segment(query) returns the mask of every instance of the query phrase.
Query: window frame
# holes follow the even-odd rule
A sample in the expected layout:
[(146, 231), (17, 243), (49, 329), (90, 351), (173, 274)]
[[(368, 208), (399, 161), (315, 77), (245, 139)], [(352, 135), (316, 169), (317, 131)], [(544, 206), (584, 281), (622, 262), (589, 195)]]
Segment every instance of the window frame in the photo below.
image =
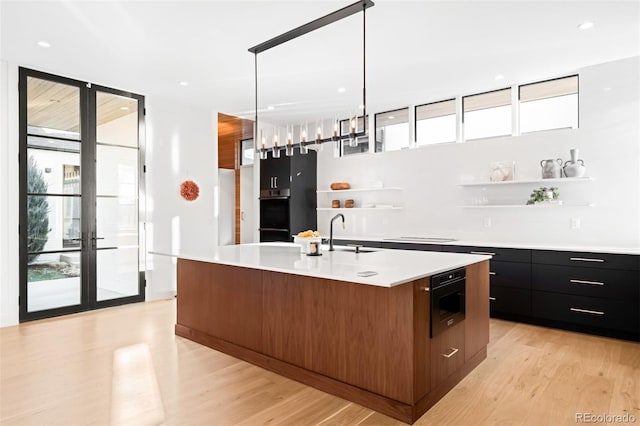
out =
[[(566, 130), (569, 128), (557, 128), (543, 129), (528, 131), (523, 133), (521, 130), (521, 109), (520, 107), (522, 103), (521, 96), (521, 88), (527, 86), (576, 77), (577, 81), (576, 93), (577, 99), (577, 116), (576, 127), (571, 127), (570, 130), (580, 129), (580, 75), (577, 71), (576, 73), (568, 75), (538, 81), (516, 85), (517, 89), (518, 112), (517, 121), (519, 131), (519, 135), (558, 130)], [(548, 99), (563, 96), (569, 96), (567, 95), (557, 95), (559, 96), (554, 96), (537, 99), (535, 100)], [(532, 102), (536, 100), (526, 101), (524, 102)]]
[[(458, 129), (457, 129), (459, 120), (458, 119), (458, 97), (454, 95), (454, 97), (447, 99), (420, 104), (414, 106), (414, 118), (413, 122), (414, 128), (414, 147), (419, 148), (426, 146), (442, 144), (449, 143), (458, 143)], [(454, 101), (454, 110), (453, 114), (455, 118), (455, 129), (456, 136), (453, 141), (434, 143), (436, 144), (424, 144), (420, 145), (418, 142), (418, 130), (417, 126), (418, 118), (418, 108), (426, 106), (450, 101)], [(441, 117), (446, 117), (444, 116), (438, 116)]]
[[(514, 136), (514, 114), (516, 114), (514, 110), (513, 95), (513, 85), (509, 86), (477, 93), (461, 96), (461, 112), (460, 123), (462, 124), (463, 132), (463, 142), (503, 137)], [(510, 133), (497, 135), (486, 136), (468, 139), (465, 124), (465, 98), (484, 95), (492, 93), (509, 90), (510, 103), (508, 104), (511, 108), (510, 121), (510, 125), (511, 129)], [(485, 110), (492, 108), (497, 108), (501, 106), (508, 106), (506, 105), (500, 105), (487, 108), (477, 109), (470, 112)]]
[(374, 153), (385, 152), (392, 152), (384, 149), (385, 145), (383, 141), (380, 141), (380, 150), (378, 150), (378, 142), (377, 137), (378, 125), (377, 127), (378, 119), (378, 115), (388, 114), (394, 112), (398, 111), (398, 112), (406, 110), (407, 119), (406, 123), (408, 126), (408, 135), (407, 144), (408, 144), (406, 148), (401, 148), (396, 151), (400, 151), (404, 149), (410, 149), (412, 145), (411, 136), (411, 130), (410, 109), (410, 105), (405, 107), (397, 108), (386, 111), (379, 112), (374, 114), (374, 133)]

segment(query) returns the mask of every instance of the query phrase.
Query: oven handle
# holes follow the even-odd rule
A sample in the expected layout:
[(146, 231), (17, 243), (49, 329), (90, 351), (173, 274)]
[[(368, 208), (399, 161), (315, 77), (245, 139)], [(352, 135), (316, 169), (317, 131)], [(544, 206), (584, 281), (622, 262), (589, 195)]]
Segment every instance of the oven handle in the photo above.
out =
[(456, 348), (451, 347), (452, 351), (448, 354), (441, 354), (442, 356), (446, 358), (450, 358), (458, 352), (459, 350), (460, 349)]

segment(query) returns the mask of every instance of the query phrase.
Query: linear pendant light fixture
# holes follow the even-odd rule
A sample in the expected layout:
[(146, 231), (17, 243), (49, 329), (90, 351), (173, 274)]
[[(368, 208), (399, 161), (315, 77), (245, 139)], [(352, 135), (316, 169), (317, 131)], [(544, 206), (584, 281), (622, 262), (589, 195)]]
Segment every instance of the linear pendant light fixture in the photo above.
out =
[[(286, 156), (293, 155), (295, 145), (299, 146), (301, 154), (307, 154), (309, 143), (314, 143), (321, 147), (322, 142), (335, 142), (348, 139), (351, 146), (357, 146), (357, 138), (367, 135), (366, 115), (366, 9), (375, 5), (372, 0), (361, 0), (275, 37), (248, 49), (254, 56), (255, 98), (255, 109), (254, 140), (256, 152), (260, 154), (260, 159), (267, 159), (266, 141), (261, 134), (260, 139), (260, 148), (258, 142), (258, 54), (330, 24), (357, 13), (362, 12), (363, 16), (363, 77), (362, 106), (363, 112), (362, 116), (365, 121), (362, 131), (357, 130), (358, 115), (350, 120), (350, 129), (349, 134), (343, 135), (338, 130), (339, 123), (335, 121), (331, 137), (322, 138), (322, 124), (318, 127), (315, 140), (307, 141), (307, 129), (300, 128), (300, 140), (294, 143), (292, 139), (293, 131), (293, 126), (287, 126), (286, 133)], [(274, 132), (274, 137), (272, 151), (275, 158), (280, 157), (280, 148), (278, 138), (278, 132)]]

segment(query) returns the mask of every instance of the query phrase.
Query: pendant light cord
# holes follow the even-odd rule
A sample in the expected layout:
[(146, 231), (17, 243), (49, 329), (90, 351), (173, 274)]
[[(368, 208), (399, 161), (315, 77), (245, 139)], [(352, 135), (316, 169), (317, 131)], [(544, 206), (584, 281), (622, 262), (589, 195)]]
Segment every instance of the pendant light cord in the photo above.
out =
[(255, 51), (254, 58), (254, 76), (255, 98), (255, 110), (254, 133), (254, 145), (257, 152), (259, 145), (258, 136), (258, 68), (258, 63), (257, 59), (259, 54)]
[(366, 50), (366, 6), (363, 5), (363, 12), (362, 10), (363, 16), (363, 120), (364, 124), (363, 126), (366, 133), (368, 127), (366, 111)]

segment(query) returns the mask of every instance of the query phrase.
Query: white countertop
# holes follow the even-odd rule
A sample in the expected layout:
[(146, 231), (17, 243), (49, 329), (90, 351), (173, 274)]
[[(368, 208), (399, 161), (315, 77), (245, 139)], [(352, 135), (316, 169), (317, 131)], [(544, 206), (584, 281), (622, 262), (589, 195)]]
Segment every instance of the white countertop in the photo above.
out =
[[(490, 259), (488, 255), (478, 255), (400, 250), (376, 249), (372, 252), (358, 254), (346, 251), (328, 251), (328, 246), (322, 246), (322, 256), (308, 256), (302, 253), (299, 245), (291, 243), (259, 243), (216, 247), (212, 253), (205, 255), (175, 252), (150, 251), (151, 254), (164, 255), (199, 261), (223, 264), (300, 275), (386, 287), (391, 287), (442, 272)], [(363, 271), (374, 271), (378, 274), (368, 277), (361, 277), (356, 274)]]
[(447, 242), (429, 242), (396, 237), (366, 236), (334, 236), (334, 240), (364, 241), (387, 242), (400, 242), (414, 244), (445, 245), (462, 246), (496, 247), (497, 248), (513, 248), (543, 250), (569, 251), (620, 254), (640, 255), (640, 247), (609, 246), (605, 245), (600, 246), (596, 245), (549, 244), (535, 243), (496, 242), (473, 240), (464, 240), (464, 239)]

